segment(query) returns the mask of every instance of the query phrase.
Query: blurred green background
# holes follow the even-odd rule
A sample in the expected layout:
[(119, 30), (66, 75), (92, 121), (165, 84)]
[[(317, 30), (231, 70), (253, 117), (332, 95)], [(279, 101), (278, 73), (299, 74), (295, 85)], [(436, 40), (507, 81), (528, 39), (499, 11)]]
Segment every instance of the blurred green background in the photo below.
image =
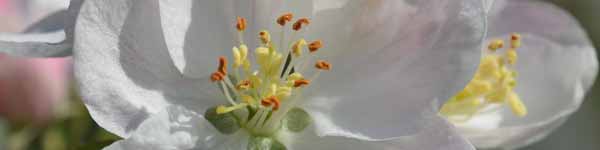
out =
[[(588, 94), (579, 111), (572, 115), (566, 123), (554, 132), (550, 134), (547, 138), (538, 143), (526, 147), (525, 150), (600, 150), (600, 100), (600, 86), (598, 82), (599, 78), (597, 78), (595, 84), (592, 89)], [(596, 48), (600, 47), (600, 0), (550, 0), (554, 3), (571, 12), (579, 21), (588, 33)]]

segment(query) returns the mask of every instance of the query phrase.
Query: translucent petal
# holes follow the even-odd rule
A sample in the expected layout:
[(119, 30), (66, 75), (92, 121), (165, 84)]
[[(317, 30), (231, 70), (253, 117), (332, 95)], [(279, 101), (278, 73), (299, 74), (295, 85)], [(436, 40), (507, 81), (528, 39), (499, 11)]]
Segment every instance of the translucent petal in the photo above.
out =
[(380, 140), (366, 139), (361, 135), (357, 135), (348, 131), (341, 130), (334, 126), (323, 126), (322, 121), (329, 119), (322, 116), (316, 116), (315, 120), (321, 120), (316, 122), (317, 127), (312, 127), (299, 134), (282, 134), (281, 137), (288, 137), (284, 141), (290, 150), (320, 149), (337, 150), (346, 150), (350, 149), (365, 150), (437, 150), (474, 150), (473, 146), (465, 139), (455, 132), (451, 124), (439, 117), (430, 118), (428, 123), (422, 124), (424, 128), (423, 130), (419, 130), (412, 134), (388, 139)]
[(129, 138), (116, 142), (104, 149), (107, 150), (131, 150), (135, 149), (156, 150), (162, 150), (203, 149), (244, 149), (247, 142), (246, 135), (237, 134), (231, 135), (223, 135), (216, 130), (210, 123), (203, 118), (201, 114), (198, 114), (183, 107), (171, 106), (147, 119), (140, 126)]
[(217, 89), (212, 86), (207, 78), (193, 79), (184, 78), (174, 65), (169, 55), (160, 23), (159, 2), (153, 1), (137, 0), (133, 1), (127, 0), (118, 1), (86, 1), (80, 13), (76, 27), (75, 38), (76, 38), (74, 59), (75, 63), (75, 75), (78, 81), (84, 101), (94, 119), (104, 128), (118, 135), (126, 137), (130, 131), (134, 131), (140, 123), (153, 113), (157, 112), (174, 103), (186, 106), (199, 111), (214, 105), (218, 102), (214, 96)]
[[(349, 1), (345, 6), (338, 9), (328, 9), (317, 12), (314, 23), (307, 32), (308, 39), (323, 39), (325, 47), (316, 54), (319, 59), (330, 60), (333, 66), (331, 71), (321, 73), (318, 79), (314, 81), (305, 97), (308, 109), (325, 114), (332, 119), (337, 126), (373, 138), (387, 138), (402, 135), (408, 135), (418, 131), (422, 122), (427, 122), (426, 118), (435, 113), (440, 105), (453, 94), (461, 89), (472, 76), (479, 61), (481, 45), (485, 29), (483, 3), (479, 0), (464, 0), (458, 1)], [(304, 76), (311, 76), (310, 72)]]
[(523, 34), (523, 47), (518, 49), (519, 57), (516, 68), (518, 72), (516, 91), (528, 108), (528, 116), (521, 118), (517, 117), (508, 110), (503, 111), (501, 115), (502, 119), (497, 128), (487, 129), (476, 129), (472, 127), (460, 127), (462, 131), (476, 147), (487, 148), (518, 148), (540, 140), (562, 124), (570, 115), (578, 109), (584, 97), (586, 91), (591, 87), (597, 74), (598, 64), (595, 51), (584, 32), (574, 18), (567, 13), (553, 5), (534, 1), (498, 1), (504, 4), (495, 7), (494, 14), (491, 18), (490, 31), (491, 38), (508, 38), (509, 32), (519, 32)]

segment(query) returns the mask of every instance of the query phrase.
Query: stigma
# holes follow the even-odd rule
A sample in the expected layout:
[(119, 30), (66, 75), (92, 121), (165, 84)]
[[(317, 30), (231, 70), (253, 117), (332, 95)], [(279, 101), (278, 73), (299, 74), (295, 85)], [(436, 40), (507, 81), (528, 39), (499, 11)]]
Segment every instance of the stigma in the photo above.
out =
[[(211, 109), (212, 113), (219, 115), (232, 114), (243, 128), (252, 134), (265, 135), (270, 135), (277, 131), (286, 113), (295, 108), (296, 102), (302, 100), (299, 98), (304, 88), (310, 88), (310, 83), (315, 83), (319, 72), (331, 70), (331, 64), (324, 60), (316, 60), (317, 51), (325, 46), (323, 41), (316, 39), (308, 44), (304, 38), (294, 36), (280, 39), (278, 44), (273, 42), (279, 39), (271, 39), (271, 33), (267, 30), (262, 30), (256, 34), (259, 42), (252, 54), (244, 42), (243, 35), (248, 25), (244, 17), (237, 17), (235, 27), (239, 35), (239, 42), (232, 47), (231, 63), (228, 63), (228, 58), (224, 56), (218, 58), (216, 70), (211, 75), (211, 80), (220, 90), (223, 97), (223, 104)], [(274, 21), (280, 25), (282, 36), (287, 29), (296, 32), (304, 29), (311, 24), (309, 18), (301, 18), (292, 23), (294, 14), (284, 13)], [(317, 71), (307, 80), (302, 73), (306, 68), (307, 64), (315, 64), (313, 69)], [(253, 53), (254, 62), (248, 59)], [(290, 43), (283, 46), (282, 43)], [(287, 39), (291, 41), (282, 41)]]
[(514, 89), (517, 85), (517, 72), (514, 68), (517, 62), (518, 57), (517, 50), (521, 45), (521, 37), (517, 32), (510, 35), (510, 46), (503, 50), (505, 43), (503, 40), (492, 40), (487, 47), (488, 49), (485, 51), (474, 77), (466, 86), (463, 90), (459, 92), (450, 99), (441, 108), (440, 113), (450, 119), (450, 121), (466, 121), (487, 109), (494, 106), (508, 106), (516, 116), (523, 117), (527, 115), (527, 109)]

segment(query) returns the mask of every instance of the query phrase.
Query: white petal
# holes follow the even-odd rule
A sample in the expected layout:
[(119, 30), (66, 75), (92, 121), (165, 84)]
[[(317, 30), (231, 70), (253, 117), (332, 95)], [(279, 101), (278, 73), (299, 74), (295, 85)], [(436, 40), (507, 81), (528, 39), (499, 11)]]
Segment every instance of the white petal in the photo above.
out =
[[(345, 7), (318, 12), (307, 36), (311, 39), (323, 39), (325, 47), (316, 54), (321, 58), (330, 60), (333, 66), (331, 71), (321, 73), (318, 79), (311, 86), (306, 99), (310, 109), (328, 115), (337, 126), (374, 138), (387, 138), (400, 135), (407, 135), (419, 128), (420, 122), (426, 121), (427, 116), (422, 112), (437, 112), (439, 105), (444, 103), (451, 95), (462, 89), (473, 74), (479, 61), (481, 44), (485, 31), (483, 3), (479, 0), (464, 0), (462, 1), (356, 1), (348, 2)], [(322, 109), (317, 107), (330, 105), (330, 109)]]
[(240, 135), (236, 134), (232, 135), (223, 135), (199, 114), (182, 107), (172, 106), (156, 114), (144, 121), (131, 137), (114, 143), (104, 149), (109, 150), (132, 150), (136, 149), (153, 150), (173, 150), (196, 149), (206, 150), (211, 149), (240, 149), (244, 148), (248, 141), (243, 138), (248, 136)]
[(158, 1), (134, 0), (111, 0), (109, 1), (86, 1), (83, 6), (76, 25), (75, 39), (76, 38), (74, 59), (75, 63), (75, 76), (78, 81), (84, 101), (94, 119), (104, 128), (120, 136), (127, 137), (130, 132), (135, 130), (140, 123), (152, 114), (157, 112), (172, 104), (179, 104), (200, 111), (208, 107), (216, 105), (218, 101), (213, 96), (217, 96), (217, 89), (210, 84), (208, 78), (204, 78), (191, 80), (183, 77), (174, 65), (169, 54), (164, 38), (160, 20), (159, 5)]
[(550, 4), (531, 1), (505, 1), (505, 5), (494, 9), (499, 9), (491, 18), (491, 38), (507, 38), (510, 32), (518, 32), (523, 33), (523, 47), (518, 49), (519, 59), (516, 68), (519, 73), (516, 91), (528, 108), (528, 115), (523, 118), (516, 117), (509, 111), (503, 111), (503, 120), (496, 129), (478, 130), (464, 132), (477, 147), (488, 148), (518, 148), (540, 140), (562, 124), (570, 115), (578, 109), (584, 97), (586, 91), (591, 87), (597, 74), (598, 64), (595, 51), (584, 32), (574, 18), (564, 11)]
[(62, 42), (65, 38), (65, 33), (61, 30), (53, 32), (47, 33), (28, 33), (30, 34), (2, 33), (0, 35), (0, 52), (9, 54), (10, 55), (20, 56), (35, 57), (57, 57), (66, 56), (71, 55), (72, 43), (68, 42)]
[(238, 33), (235, 27), (236, 17), (245, 17), (248, 21), (247, 27), (242, 40), (251, 48), (258, 46), (258, 31), (268, 29), (273, 33), (273, 39), (279, 39), (279, 34), (280, 28), (275, 23), (276, 17), (285, 12), (292, 12), (298, 17), (311, 15), (312, 9), (311, 1), (280, 1), (260, 0), (256, 1), (234, 0), (204, 1), (196, 1), (184, 0), (182, 1), (161, 1), (161, 16), (169, 51), (178, 69), (182, 71), (185, 76), (197, 78), (209, 76), (211, 72), (206, 70), (213, 70), (215, 66), (217, 59), (220, 55), (231, 56), (231, 48), (234, 46), (239, 46), (238, 39)]
[(350, 149), (363, 150), (474, 150), (473, 146), (465, 139), (461, 137), (458, 133), (454, 132), (453, 126), (438, 116), (429, 119), (429, 122), (422, 124), (423, 128), (424, 129), (415, 131), (415, 133), (395, 138), (380, 140), (376, 140), (365, 138), (350, 132), (331, 126), (324, 128), (322, 122), (328, 118), (321, 116), (313, 116), (316, 120), (317, 128), (312, 127), (300, 134), (285, 134), (279, 135), (283, 138), (287, 137), (287, 140), (281, 140), (288, 145), (289, 150), (302, 150), (309, 149), (346, 150)]
[[(72, 0), (68, 10), (59, 11), (49, 15), (46, 17), (28, 27), (23, 34), (18, 34), (4, 33), (0, 34), (0, 42), (1, 52), (7, 53), (11, 55), (34, 57), (60, 57), (72, 55), (73, 40), (72, 39), (75, 21), (81, 4), (81, 0)], [(64, 29), (65, 31), (62, 30), (50, 32), (54, 28)]]

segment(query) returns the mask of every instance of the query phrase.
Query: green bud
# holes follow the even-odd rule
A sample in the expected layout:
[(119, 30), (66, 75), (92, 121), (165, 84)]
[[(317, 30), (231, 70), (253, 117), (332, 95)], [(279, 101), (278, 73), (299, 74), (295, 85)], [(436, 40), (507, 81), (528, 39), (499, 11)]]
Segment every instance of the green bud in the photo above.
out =
[(283, 121), (284, 126), (290, 131), (295, 132), (300, 132), (302, 131), (312, 123), (312, 119), (308, 113), (304, 110), (300, 108), (292, 108), (286, 115), (286, 116)]
[(240, 129), (240, 125), (237, 120), (233, 113), (229, 113), (219, 114), (216, 113), (216, 108), (218, 107), (211, 107), (204, 113), (204, 117), (220, 132), (223, 134), (230, 134), (234, 133)]
[(268, 137), (252, 136), (249, 141), (248, 145), (247, 150), (286, 150), (287, 148), (280, 142), (275, 139)]

